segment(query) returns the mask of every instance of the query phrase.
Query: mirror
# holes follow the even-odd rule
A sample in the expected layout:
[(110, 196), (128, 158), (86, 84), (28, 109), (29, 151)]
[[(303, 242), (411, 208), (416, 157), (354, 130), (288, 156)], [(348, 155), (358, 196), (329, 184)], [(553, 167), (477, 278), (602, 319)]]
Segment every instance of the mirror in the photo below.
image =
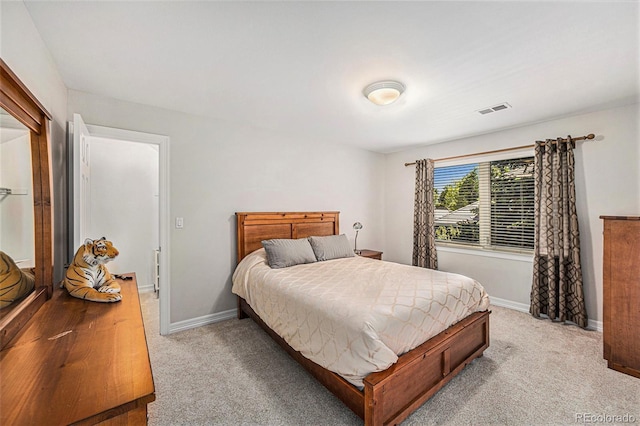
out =
[[(35, 265), (35, 233), (33, 187), (30, 138), (30, 132), (28, 128), (0, 107), (0, 251), (4, 252), (19, 268), (32, 276)], [(8, 283), (2, 286), (2, 290), (0, 302), (0, 319), (10, 314), (13, 308), (34, 289), (30, 282), (25, 282), (21, 285), (15, 285), (11, 291), (7, 289)], [(0, 274), (8, 272), (3, 264)]]
[(52, 224), (49, 135), (50, 115), (1, 58), (0, 60), (0, 106), (3, 110), (0, 117), (0, 188), (0, 217), (0, 249), (16, 261), (20, 261), (17, 267), (32, 270), (34, 279), (33, 290), (0, 311), (0, 348), (4, 348), (52, 294), (53, 269)]

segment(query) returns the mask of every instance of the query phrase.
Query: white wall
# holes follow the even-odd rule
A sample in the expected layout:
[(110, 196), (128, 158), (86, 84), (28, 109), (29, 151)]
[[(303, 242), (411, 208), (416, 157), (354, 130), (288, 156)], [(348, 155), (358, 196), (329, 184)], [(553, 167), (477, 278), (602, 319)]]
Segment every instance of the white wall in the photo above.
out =
[[(405, 151), (387, 155), (384, 169), (386, 193), (385, 206), (385, 259), (405, 263), (411, 263), (414, 179), (414, 169), (403, 164), (422, 158), (438, 158), (531, 144), (536, 140), (568, 135), (579, 136), (594, 133), (597, 137), (595, 141), (580, 142), (576, 151), (576, 187), (581, 236), (581, 255), (587, 312), (591, 320), (602, 321), (602, 224), (599, 215), (640, 215), (640, 138), (638, 126), (640, 113), (639, 105), (627, 106), (581, 115)], [(531, 260), (521, 258), (503, 259), (475, 255), (446, 252), (439, 250), (439, 269), (467, 274), (481, 281), (491, 296), (528, 306), (532, 274)]]
[(23, 3), (19, 2), (0, 1), (0, 56), (50, 113), (53, 117), (51, 129), (51, 146), (52, 158), (51, 165), (53, 178), (54, 242), (54, 281), (61, 280), (64, 272), (63, 268), (67, 251), (67, 237), (66, 162), (66, 146), (67, 90), (52, 58)]
[(34, 266), (35, 255), (33, 193), (30, 140), (28, 132), (25, 128), (22, 136), (0, 143), (0, 187), (12, 189), (12, 195), (0, 195), (0, 249), (11, 256), (16, 262), (25, 261), (25, 264), (20, 263), (20, 267)]
[(352, 222), (361, 221), (365, 227), (358, 237), (358, 247), (380, 249), (384, 246), (383, 230), (384, 156), (363, 150), (307, 140), (215, 120), (107, 98), (70, 90), (68, 108), (70, 120), (72, 113), (82, 114), (85, 123), (170, 136), (170, 217), (184, 217), (184, 229), (170, 229), (171, 301), (170, 323), (178, 322), (235, 309), (236, 301), (231, 292), (231, 275), (236, 265), (235, 211), (298, 211), (339, 210), (341, 230), (353, 241)]
[(89, 234), (91, 238), (107, 237), (121, 253), (115, 260), (106, 265), (110, 272), (117, 273), (136, 272), (138, 288), (153, 288), (154, 249), (159, 248), (159, 187), (159, 154), (157, 146), (142, 143), (118, 141), (94, 137), (90, 139), (91, 197), (90, 208), (91, 216)]

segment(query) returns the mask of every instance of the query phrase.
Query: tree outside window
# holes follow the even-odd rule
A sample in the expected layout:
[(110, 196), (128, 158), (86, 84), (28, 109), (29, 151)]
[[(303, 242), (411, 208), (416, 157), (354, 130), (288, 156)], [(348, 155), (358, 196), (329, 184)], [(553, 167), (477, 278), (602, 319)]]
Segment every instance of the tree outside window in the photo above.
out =
[(435, 168), (434, 176), (435, 230), (437, 241), (456, 244), (471, 245), (487, 248), (504, 248), (533, 249), (533, 157), (522, 158)]

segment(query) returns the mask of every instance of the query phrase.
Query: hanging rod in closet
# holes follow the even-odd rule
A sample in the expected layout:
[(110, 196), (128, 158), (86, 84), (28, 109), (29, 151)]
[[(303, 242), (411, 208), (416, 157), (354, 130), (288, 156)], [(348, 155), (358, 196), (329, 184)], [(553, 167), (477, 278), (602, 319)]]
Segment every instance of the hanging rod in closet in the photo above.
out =
[[(465, 158), (470, 157), (491, 154), (499, 153), (530, 148), (534, 148), (535, 144), (521, 146), (508, 148), (469, 154), (447, 157), (436, 159), (433, 161), (442, 161)], [(596, 138), (594, 134), (589, 134), (589, 135), (573, 138), (569, 135), (568, 138), (560, 138), (543, 142), (543, 144), (550, 143), (554, 144), (558, 142), (558, 140), (561, 142), (565, 142), (570, 139), (574, 141), (589, 140)], [(404, 163), (405, 166), (409, 166), (417, 164), (414, 161), (409, 163)]]

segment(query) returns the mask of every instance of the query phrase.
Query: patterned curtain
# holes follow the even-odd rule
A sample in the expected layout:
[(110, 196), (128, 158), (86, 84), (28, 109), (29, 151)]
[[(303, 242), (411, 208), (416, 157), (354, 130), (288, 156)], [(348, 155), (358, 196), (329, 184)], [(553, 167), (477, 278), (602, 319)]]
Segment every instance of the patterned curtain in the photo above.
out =
[(569, 136), (568, 140), (559, 139), (536, 142), (534, 166), (535, 180), (535, 230), (534, 265), (530, 312), (536, 318), (545, 313), (551, 320), (562, 321), (571, 321), (582, 327), (587, 327), (587, 317), (584, 300), (580, 255), (580, 242), (576, 207), (574, 161), (573, 150), (576, 144)]
[(412, 265), (433, 269), (437, 269), (437, 254), (435, 244), (434, 213), (434, 162), (430, 159), (416, 160), (415, 198), (414, 209), (414, 233), (413, 256)]

